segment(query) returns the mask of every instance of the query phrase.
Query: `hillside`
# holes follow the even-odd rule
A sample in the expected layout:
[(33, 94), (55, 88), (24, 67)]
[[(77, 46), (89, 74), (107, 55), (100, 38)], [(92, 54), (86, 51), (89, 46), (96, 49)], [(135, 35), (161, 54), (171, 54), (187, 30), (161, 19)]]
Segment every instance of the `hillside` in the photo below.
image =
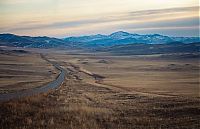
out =
[(63, 47), (67, 48), (72, 46), (69, 45), (71, 44), (67, 42), (62, 40), (63, 39), (52, 38), (44, 36), (45, 37), (36, 37), (24, 36), (20, 36), (12, 34), (0, 34), (0, 46), (10, 46), (15, 47), (32, 48), (54, 48)]
[(110, 46), (126, 44), (142, 43), (145, 44), (162, 44), (174, 42), (191, 43), (196, 42), (200, 42), (200, 41), (199, 37), (173, 37), (165, 36), (158, 34), (141, 35), (137, 34), (133, 34), (121, 31), (119, 31), (108, 35), (103, 35), (97, 34), (99, 35), (94, 35), (78, 37), (73, 37), (65, 38), (64, 40), (68, 42), (74, 42), (79, 43), (79, 45), (86, 47), (99, 47), (106, 46), (104, 47)]
[(118, 45), (111, 47), (104, 48), (98, 49), (96, 50), (98, 51), (105, 52), (109, 52), (114, 54), (123, 55), (141, 55), (158, 54), (163, 54), (180, 53), (196, 53), (200, 52), (200, 43), (191, 43), (187, 44), (181, 43), (168, 43), (166, 44), (132, 44), (122, 45)]
[(150, 46), (147, 44), (158, 44), (179, 43), (187, 43), (200, 42), (199, 37), (173, 37), (165, 36), (157, 34), (146, 35), (132, 34), (126, 32), (121, 31), (117, 32), (116, 32), (109, 35), (99, 35), (101, 34), (95, 35), (86, 36), (78, 37), (70, 37), (63, 39), (56, 38), (44, 36), (40, 37), (20, 36), (12, 34), (0, 34), (0, 46), (10, 46), (14, 47), (33, 48), (49, 48), (70, 49), (97, 49), (106, 47), (107, 48), (118, 45), (137, 44), (141, 44), (143, 47), (145, 43), (146, 44), (148, 45), (146, 47)]

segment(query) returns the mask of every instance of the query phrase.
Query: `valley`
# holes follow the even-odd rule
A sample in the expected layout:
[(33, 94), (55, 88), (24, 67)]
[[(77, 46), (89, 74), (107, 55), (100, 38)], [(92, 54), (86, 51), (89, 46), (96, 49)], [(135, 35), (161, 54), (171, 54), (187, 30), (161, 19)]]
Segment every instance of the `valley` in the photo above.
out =
[(20, 90), (24, 90), (32, 88), (39, 87), (39, 86), (47, 83), (55, 79), (58, 75), (58, 70), (56, 69), (50, 64), (41, 58), (39, 53), (35, 53), (22, 50), (10, 50), (6, 48), (1, 48), (0, 59), (1, 57), (0, 66), (0, 93), (6, 93), (15, 92)]
[[(42, 73), (46, 71), (49, 75), (48, 79), (40, 78), (43, 81), (50, 82), (60, 73), (50, 64), (41, 58), (39, 54), (44, 54), (46, 59), (55, 62), (68, 72), (62, 85), (54, 90), (28, 97), (18, 99), (14, 99), (9, 101), (0, 103), (0, 122), (1, 128), (5, 129), (10, 128), (14, 129), (25, 128), (48, 128), (53, 129), (57, 128), (82, 129), (130, 129), (137, 128), (142, 129), (147, 128), (199, 128), (199, 79), (199, 71), (198, 58), (194, 57), (184, 58), (185, 54), (180, 54), (174, 58), (174, 55), (164, 55), (160, 54), (148, 55), (130, 55), (116, 56), (108, 52), (98, 52), (94, 53), (69, 50), (54, 50), (48, 49), (44, 50), (36, 49), (23, 49), (17, 52), (28, 52), (24, 54), (18, 53), (16, 55), (16, 50), (10, 49), (0, 55), (7, 57), (9, 52), (10, 59), (9, 63), (5, 61), (1, 64), (10, 64), (19, 60), (22, 64), (22, 59), (30, 63), (35, 56), (38, 58), (33, 60), (40, 64), (40, 69), (35, 69), (37, 71), (45, 70)], [(26, 80), (32, 82), (31, 78), (35, 78), (40, 75), (32, 73), (32, 77), (27, 76)], [(34, 69), (38, 64), (31, 67), (22, 67), (22, 69)], [(42, 86), (39, 84), (34, 84), (34, 86), (25, 85), (30, 89), (36, 86)], [(24, 90), (18, 85), (13, 85), (19, 90)], [(18, 77), (14, 77), (13, 81), (17, 80)], [(50, 69), (54, 72), (48, 72)], [(10, 76), (8, 72), (6, 76)], [(7, 88), (5, 84), (4, 89)]]
[(151, 1), (141, 0), (42, 0), (0, 0), (0, 103), (0, 129), (200, 129), (200, 33), (199, 0), (155, 0)]
[(0, 118), (0, 129), (200, 129), (200, 45), (199, 0), (152, 0), (150, 1), (142, 0), (43, 0), (0, 0)]

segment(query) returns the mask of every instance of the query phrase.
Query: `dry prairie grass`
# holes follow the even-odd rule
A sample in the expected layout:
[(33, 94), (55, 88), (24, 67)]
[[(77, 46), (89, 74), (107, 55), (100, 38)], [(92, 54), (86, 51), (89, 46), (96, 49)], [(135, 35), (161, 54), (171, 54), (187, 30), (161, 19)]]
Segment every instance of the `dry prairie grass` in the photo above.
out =
[(39, 54), (31, 53), (27, 53), (25, 54), (20, 54), (16, 55), (10, 54), (0, 54), (0, 60), (1, 58), (0, 65), (0, 93), (13, 92), (18, 90), (22, 90), (32, 88), (38, 87), (51, 81), (55, 79), (58, 74), (57, 70), (50, 64), (47, 62), (41, 59)]
[[(139, 91), (160, 94), (176, 95), (198, 97), (199, 95), (199, 82), (200, 78), (199, 73), (199, 63), (197, 58), (192, 59), (188, 59), (168, 57), (166, 60), (160, 57), (148, 56), (127, 56), (123, 57), (117, 56), (104, 56), (96, 54), (95, 56), (91, 55), (83, 56), (85, 55), (63, 55), (54, 55), (54, 57), (61, 61), (61, 62), (70, 62), (79, 66), (79, 73), (81, 79), (87, 82), (91, 82), (92, 84), (94, 78), (89, 77), (84, 75), (82, 71), (89, 71), (91, 75), (93, 73), (105, 77), (101, 83), (107, 85), (119, 87), (126, 89), (130, 91)], [(63, 67), (65, 64), (63, 63)]]
[[(180, 62), (172, 61), (154, 60), (132, 59), (109, 57), (66, 55), (59, 54), (57, 55), (49, 55), (48, 59), (53, 59), (60, 63), (63, 68), (70, 70), (62, 86), (54, 91), (50, 91), (48, 93), (19, 100), (13, 100), (9, 102), (0, 103), (0, 128), (5, 129), (37, 129), (41, 128), (56, 129), (160, 129), (192, 129), (200, 128), (199, 120), (200, 118), (200, 103), (199, 98), (193, 90), (189, 91), (192, 94), (187, 94), (186, 90), (196, 86), (196, 83), (191, 83), (191, 85), (187, 82), (196, 82), (197, 80), (193, 78), (197, 76), (196, 70), (190, 69), (186, 69), (181, 65), (187, 63), (182, 60)], [(177, 77), (179, 74), (181, 79), (188, 79), (186, 83), (187, 84), (192, 87), (183, 88), (183, 95), (174, 90), (178, 88), (176, 87), (175, 83), (167, 83), (171, 78)], [(166, 84), (160, 83), (160, 89), (158, 86), (151, 88), (144, 84), (154, 85), (150, 80), (153, 79), (149, 76), (147, 77), (143, 72), (149, 70), (151, 75), (159, 75), (156, 73), (160, 72), (159, 79), (166, 82)], [(167, 69), (171, 72), (161, 71), (167, 66), (172, 63), (182, 67), (181, 69), (175, 71)], [(95, 80), (92, 75), (85, 73), (83, 69), (105, 77), (101, 82)], [(141, 85), (134, 85), (134, 83), (140, 77)], [(197, 67), (196, 61), (189, 60), (191, 65)], [(191, 73), (182, 74), (184, 70)], [(102, 58), (109, 61), (101, 61)], [(137, 71), (143, 71), (140, 75)], [(148, 62), (152, 65), (147, 67)], [(126, 86), (121, 85), (126, 82)], [(152, 67), (156, 67), (158, 69), (153, 69)], [(170, 87), (165, 89), (166, 85)], [(172, 91), (168, 90), (174, 87)], [(128, 78), (123, 78), (124, 75)], [(110, 82), (105, 79), (110, 79)], [(165, 76), (163, 79), (161, 75)], [(73, 63), (76, 67), (72, 66)]]
[(52, 91), (47, 94), (35, 96), (17, 101), (6, 102), (0, 105), (0, 124), (2, 129), (28, 129), (41, 128), (56, 129), (54, 128), (63, 129), (127, 129), (132, 129), (137, 128), (141, 129), (148, 128), (186, 128), (199, 128), (199, 114), (200, 110), (199, 105), (199, 99), (195, 99), (179, 97), (154, 97), (131, 93), (121, 90), (117, 90), (110, 88), (93, 85), (70, 79), (70, 80), (67, 79), (60, 89)]

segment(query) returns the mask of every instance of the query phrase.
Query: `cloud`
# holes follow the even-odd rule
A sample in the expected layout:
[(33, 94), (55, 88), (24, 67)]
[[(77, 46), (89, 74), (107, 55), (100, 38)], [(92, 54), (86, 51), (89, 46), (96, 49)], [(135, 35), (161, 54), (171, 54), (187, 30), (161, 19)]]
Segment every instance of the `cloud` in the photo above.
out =
[(5, 28), (1, 27), (0, 26), (1, 30), (0, 32), (6, 31), (7, 32), (11, 32), (30, 31), (30, 30), (38, 32), (42, 29), (53, 30), (57, 30), (67, 28), (65, 29), (71, 28), (71, 30), (80, 28), (81, 32), (84, 27), (86, 29), (91, 26), (94, 26), (93, 30), (97, 30), (101, 27), (108, 28), (122, 29), (143, 29), (154, 28), (179, 27), (186, 27), (184, 28), (195, 26), (199, 26), (199, 24), (198, 7), (181, 7), (179, 8), (158, 9), (156, 10), (145, 10), (132, 12), (116, 13), (108, 14), (104, 16), (92, 16), (88, 18), (84, 18), (77, 20), (72, 20), (68, 21), (63, 20), (55, 22), (54, 21), (50, 21), (47, 23), (43, 23), (39, 21), (34, 22), (30, 21), (26, 21), (19, 23), (15, 26), (9, 28)]
[(26, 22), (20, 23), (19, 22), (18, 27), (14, 27), (6, 30), (9, 31), (17, 31), (24, 30), (28, 30), (32, 29), (30, 30), (43, 29), (48, 28), (55, 29), (62, 28), (71, 27), (75, 27), (84, 25), (97, 24), (102, 23), (106, 22), (105, 23), (109, 21), (110, 20), (100, 19), (85, 19), (83, 20), (72, 21), (56, 22), (52, 23), (40, 24), (30, 25), (26, 26), (26, 23), (33, 23), (31, 22)]
[(119, 26), (122, 28), (136, 28), (134, 29), (138, 28), (136, 29), (143, 28), (150, 28), (155, 27), (159, 28), (166, 27), (186, 27), (195, 26), (199, 26), (199, 17), (190, 17), (186, 18), (174, 19), (166, 20), (158, 21), (154, 21), (142, 23), (130, 23)]
[(130, 12), (130, 15), (133, 16), (139, 16), (137, 15), (142, 16), (146, 16), (153, 15), (164, 14), (179, 13), (186, 12), (195, 11), (197, 12), (199, 8), (198, 6), (193, 6), (195, 7), (186, 7), (172, 8), (162, 9), (150, 10), (146, 10), (140, 11)]

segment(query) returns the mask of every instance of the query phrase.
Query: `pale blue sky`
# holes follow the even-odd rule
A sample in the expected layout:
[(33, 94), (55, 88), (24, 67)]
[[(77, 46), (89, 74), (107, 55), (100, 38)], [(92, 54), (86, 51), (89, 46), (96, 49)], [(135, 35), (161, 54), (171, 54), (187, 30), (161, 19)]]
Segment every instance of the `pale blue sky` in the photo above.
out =
[(79, 0), (11, 0), (0, 0), (0, 33), (12, 33), (22, 35), (30, 35), (34, 36), (43, 35), (58, 37), (61, 37), (77, 35), (84, 35), (95, 34), (99, 33), (106, 34), (121, 30), (130, 32), (143, 34), (150, 33), (158, 33), (166, 35), (175, 36), (198, 36), (199, 22), (199, 5), (198, 0), (153, 0), (149, 1), (145, 0)]

